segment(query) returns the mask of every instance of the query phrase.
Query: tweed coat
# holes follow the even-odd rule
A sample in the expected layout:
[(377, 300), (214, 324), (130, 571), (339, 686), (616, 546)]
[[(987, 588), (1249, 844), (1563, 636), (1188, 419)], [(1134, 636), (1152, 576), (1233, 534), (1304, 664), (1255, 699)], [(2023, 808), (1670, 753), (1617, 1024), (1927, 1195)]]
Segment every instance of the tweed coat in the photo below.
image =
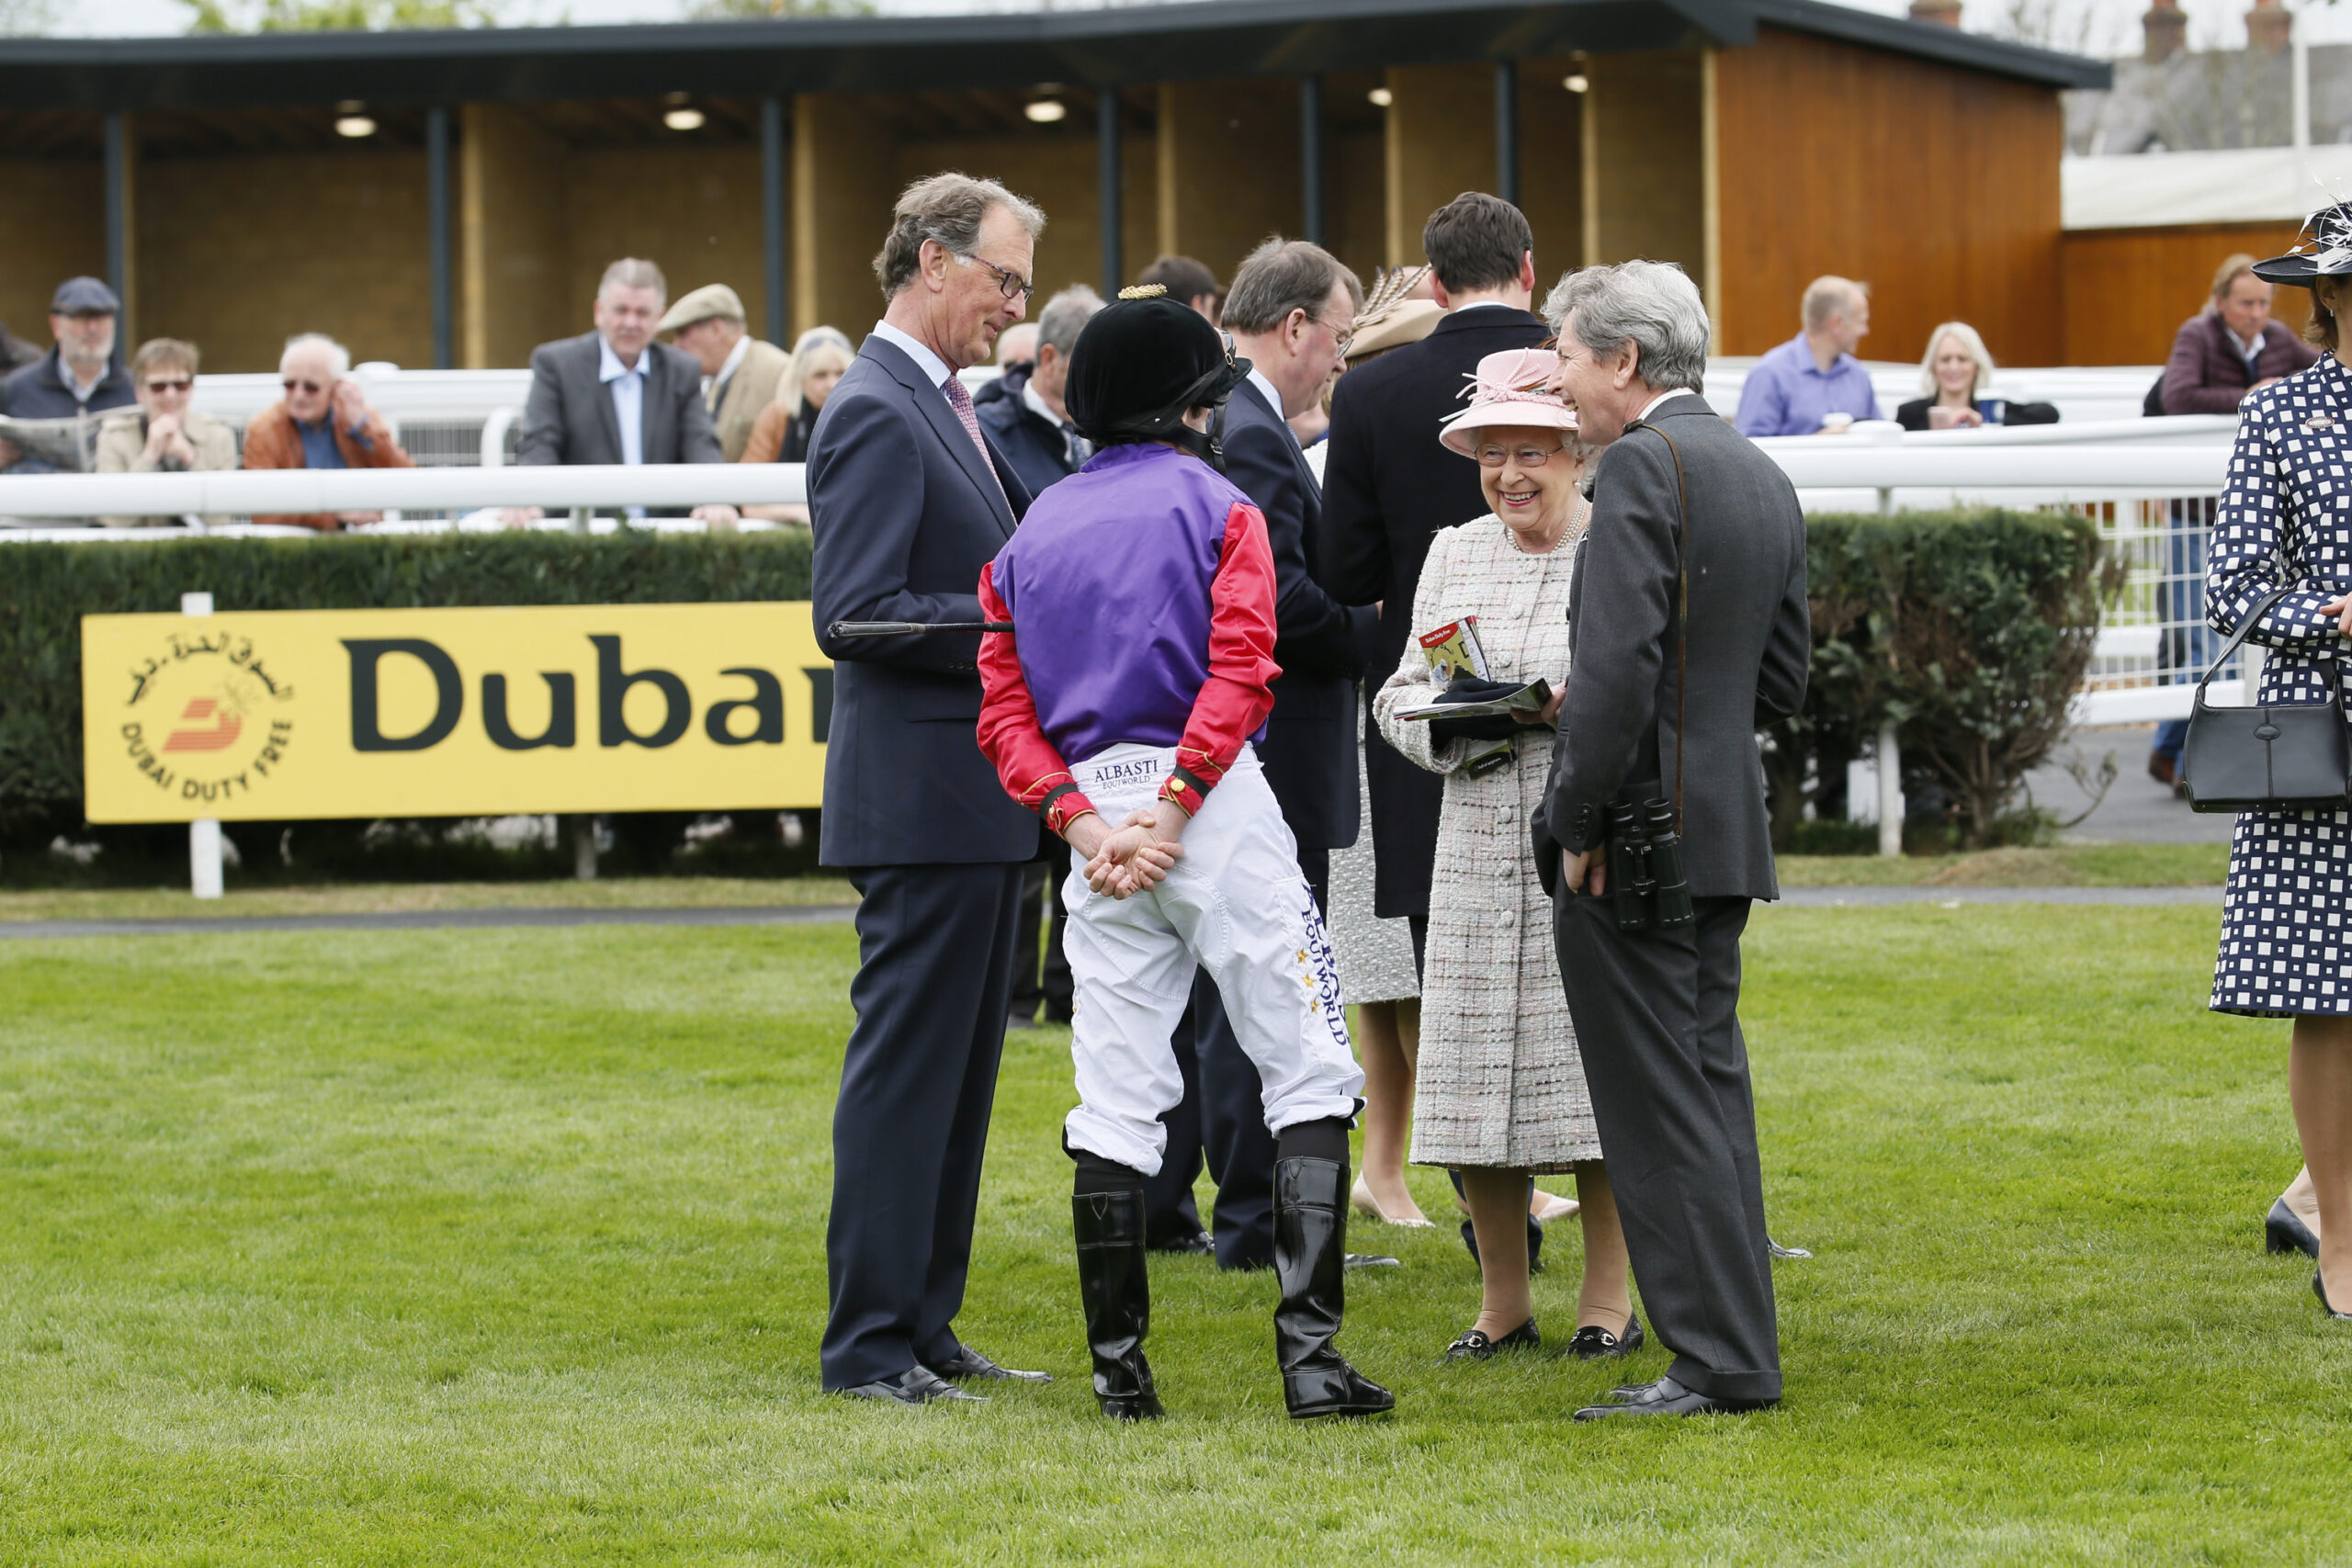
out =
[[(1431, 700), (1435, 690), (1419, 643), (1411, 639), (1374, 704), (1383, 735), (1405, 758), (1444, 777), (1426, 950), (1411, 1158), (1418, 1164), (1554, 1171), (1601, 1156), (1600, 1139), (1557, 966), (1550, 908), (1527, 850), (1527, 820), (1543, 800), (1549, 765), (1550, 731), (1538, 727), (1521, 739), (1514, 761), (1478, 778), (1459, 770), (1466, 742), (1432, 749), (1427, 722), (1396, 719), (1396, 710)], [(1416, 634), (1474, 614), (1495, 679), (1547, 679), (1559, 690), (1569, 665), (1570, 629), (1566, 618), (1577, 538), (1587, 515), (1580, 499), (1566, 538), (1545, 556), (1521, 552), (1507, 526), (1491, 515), (1434, 534), (1416, 589), (1412, 625)]]

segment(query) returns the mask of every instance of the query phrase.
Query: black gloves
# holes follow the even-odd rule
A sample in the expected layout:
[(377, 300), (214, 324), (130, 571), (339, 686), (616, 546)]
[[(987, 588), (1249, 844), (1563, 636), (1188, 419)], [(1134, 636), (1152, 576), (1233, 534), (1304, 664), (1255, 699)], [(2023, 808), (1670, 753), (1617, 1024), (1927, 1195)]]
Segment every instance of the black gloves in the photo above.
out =
[(1485, 680), (1461, 673), (1436, 694), (1435, 700), (1441, 703), (1470, 703), (1498, 700), (1522, 689), (1528, 682)]

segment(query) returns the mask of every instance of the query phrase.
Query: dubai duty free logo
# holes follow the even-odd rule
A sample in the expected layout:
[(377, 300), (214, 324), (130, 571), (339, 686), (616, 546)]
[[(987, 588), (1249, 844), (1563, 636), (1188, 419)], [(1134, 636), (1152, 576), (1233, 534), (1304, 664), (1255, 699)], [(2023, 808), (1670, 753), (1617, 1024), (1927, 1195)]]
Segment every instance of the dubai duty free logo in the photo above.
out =
[(270, 668), (252, 639), (226, 629), (166, 633), (157, 649), (129, 670), (129, 695), (117, 728), (123, 757), (158, 792), (187, 804), (222, 807), (243, 800), (267, 783), (287, 754), (295, 728), (289, 706), (296, 694), (292, 682)]

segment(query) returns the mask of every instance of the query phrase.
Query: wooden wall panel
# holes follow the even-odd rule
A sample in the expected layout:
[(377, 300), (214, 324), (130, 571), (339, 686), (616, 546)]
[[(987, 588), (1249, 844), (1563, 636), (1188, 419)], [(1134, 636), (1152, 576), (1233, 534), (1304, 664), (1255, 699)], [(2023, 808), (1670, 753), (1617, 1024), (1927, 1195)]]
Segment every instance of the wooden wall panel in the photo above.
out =
[(1564, 79), (1578, 66), (1570, 57), (1521, 61), (1519, 72), (1520, 118), (1519, 123), (1520, 204), (1532, 229), (1538, 305), (1555, 280), (1581, 263), (1583, 231), (1582, 165), (1582, 96), (1565, 88)]
[(1838, 273), (1872, 285), (1872, 332), (1860, 351), (1867, 358), (1916, 360), (1935, 323), (1959, 318), (1979, 328), (1997, 359), (2022, 365), (2053, 365), (2062, 354), (2059, 265), (2062, 113), (2056, 91), (1925, 61), (1764, 27), (1753, 47), (1717, 52), (1715, 119), (1723, 276), (1711, 298), (1723, 354), (1759, 354), (1796, 333), (1802, 289), (1816, 275)]
[(1497, 182), (1493, 66), (1482, 61), (1442, 65), (1391, 67), (1385, 80), (1394, 98), (1385, 115), (1385, 177), (1386, 217), (1384, 261), (1387, 265), (1418, 265), (1426, 261), (1419, 240), (1430, 215), (1465, 191), (1494, 191)]
[(1190, 255), (1204, 263), (1222, 282), (1229, 283), (1238, 264), (1269, 235), (1296, 236), (1303, 231), (1304, 177), (1300, 157), (1298, 89), (1294, 79), (1163, 83), (1159, 88), (1157, 136), (1158, 252)]
[(820, 324), (832, 324), (860, 343), (886, 307), (870, 263), (887, 236), (899, 191), (896, 141), (888, 128), (888, 98), (824, 93), (797, 95), (794, 99), (788, 196), (791, 261), (789, 304), (795, 334)]
[(458, 163), (458, 234), (460, 360), (466, 368), (522, 367), (537, 344), (589, 329), (569, 292), (568, 149), (521, 110), (500, 104), (464, 105)]
[(45, 350), (53, 343), (47, 323), (48, 307), (59, 282), (76, 275), (105, 276), (106, 261), (103, 168), (96, 160), (0, 158), (0, 319), (22, 339)]
[[(2072, 231), (2064, 235), (2061, 247), (2064, 319), (2063, 364), (2100, 366), (2160, 364), (2165, 359), (2180, 325), (2206, 307), (2214, 271), (2231, 254), (2248, 253), (2258, 259), (2282, 254), (2293, 243), (2300, 225), (2291, 220), (2273, 222)], [(2298, 332), (2309, 319), (2309, 296), (2303, 289), (2288, 288), (2275, 290), (2274, 316)]]
[(734, 289), (745, 305), (752, 335), (767, 335), (759, 150), (756, 145), (679, 145), (574, 150), (568, 160), (569, 266), (561, 300), (571, 334), (590, 330), (596, 287), (609, 263), (628, 255), (650, 259), (662, 268), (673, 301), (703, 284), (724, 283)]
[(1581, 161), (1584, 261), (1588, 265), (1639, 259), (1677, 262), (1706, 289), (1703, 59), (1698, 51), (1657, 51), (1596, 56), (1587, 65), (1591, 85), (1583, 97)]

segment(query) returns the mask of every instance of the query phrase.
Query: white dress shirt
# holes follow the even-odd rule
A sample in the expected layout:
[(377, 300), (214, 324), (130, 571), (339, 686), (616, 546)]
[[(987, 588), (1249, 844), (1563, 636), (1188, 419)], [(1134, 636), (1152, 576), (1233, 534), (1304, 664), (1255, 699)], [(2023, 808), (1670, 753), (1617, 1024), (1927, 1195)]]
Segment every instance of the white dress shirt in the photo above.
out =
[(906, 353), (935, 387), (942, 386), (952, 372), (944, 360), (927, 345), (885, 321), (876, 322), (872, 335), (879, 336)]
[(1261, 394), (1271, 406), (1278, 418), (1283, 421), (1287, 429), (1287, 416), (1284, 412), (1283, 400), (1270, 380), (1253, 365), (1247, 376), (1247, 380), (1257, 388)]
[(645, 353), (641, 351), (636, 367), (624, 367), (607, 340), (599, 335), (600, 379), (607, 386), (616, 419), (624, 465), (639, 467), (643, 461), (643, 396), (646, 375)]

